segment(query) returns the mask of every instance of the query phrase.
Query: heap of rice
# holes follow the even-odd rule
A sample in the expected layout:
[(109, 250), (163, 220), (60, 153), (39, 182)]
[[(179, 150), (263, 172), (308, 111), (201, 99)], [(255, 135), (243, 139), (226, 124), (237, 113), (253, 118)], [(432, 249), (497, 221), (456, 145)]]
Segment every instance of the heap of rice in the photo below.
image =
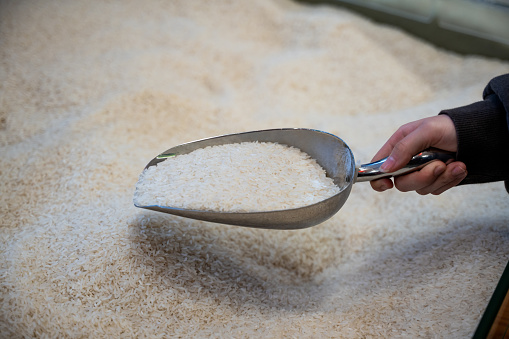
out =
[(451, 54), (390, 27), (376, 24), (342, 9), (298, 5), (287, 0), (189, 1), (92, 0), (0, 1), (0, 338), (106, 338), (371, 338), (466, 338), (472, 335), (509, 258), (509, 199), (502, 183), (459, 187), (435, 197), (395, 191), (376, 193), (365, 183), (356, 183), (340, 212), (319, 226), (293, 231), (261, 230), (196, 221), (133, 207), (133, 189), (142, 169), (162, 145), (176, 145), (205, 136), (283, 127), (305, 127), (330, 132), (347, 141), (358, 162), (367, 163), (389, 136), (403, 123), (479, 100), (488, 80), (509, 70), (509, 63), (480, 57)]
[(155, 205), (189, 209), (228, 212), (252, 212), (291, 209), (313, 204), (331, 197), (340, 191), (331, 178), (327, 177), (324, 169), (306, 153), (294, 147), (269, 142), (245, 142), (240, 143), (206, 147), (189, 153), (170, 158), (144, 170), (137, 183), (134, 198), (135, 205), (142, 206)]

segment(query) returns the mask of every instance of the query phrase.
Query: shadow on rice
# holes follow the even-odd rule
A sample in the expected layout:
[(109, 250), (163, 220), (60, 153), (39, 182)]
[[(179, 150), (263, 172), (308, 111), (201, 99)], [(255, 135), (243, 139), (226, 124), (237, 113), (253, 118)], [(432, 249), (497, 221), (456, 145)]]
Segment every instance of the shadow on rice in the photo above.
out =
[[(311, 258), (307, 264), (292, 252), (299, 246), (281, 246), (281, 241), (265, 241), (266, 237), (287, 238), (291, 231), (270, 231), (201, 222), (174, 216), (159, 215), (150, 211), (137, 214), (129, 224), (131, 247), (131, 254), (135, 259), (137, 270), (142, 270), (145, 276), (169, 288), (183, 292), (196, 301), (205, 296), (215, 298), (219, 301), (225, 297), (230, 298), (233, 306), (247, 304), (264, 309), (307, 310), (328, 296), (322, 290), (320, 282), (313, 279), (325, 270), (315, 263), (319, 258)], [(281, 258), (275, 262), (274, 257)]]

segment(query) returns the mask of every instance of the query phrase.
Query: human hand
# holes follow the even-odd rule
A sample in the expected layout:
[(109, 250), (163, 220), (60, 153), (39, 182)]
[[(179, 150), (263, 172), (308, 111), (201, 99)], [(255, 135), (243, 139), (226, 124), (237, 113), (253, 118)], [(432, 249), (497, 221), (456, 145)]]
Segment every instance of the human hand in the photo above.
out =
[[(389, 156), (381, 168), (384, 172), (393, 172), (405, 166), (415, 154), (428, 148), (433, 147), (452, 152), (457, 152), (457, 139), (455, 127), (451, 119), (446, 115), (439, 115), (408, 123), (402, 126), (395, 132), (375, 155), (372, 161), (376, 161)], [(425, 195), (430, 193), (436, 195), (440, 194), (460, 183), (467, 175), (466, 164), (456, 161), (446, 164), (440, 161), (434, 161), (417, 171), (393, 178), (394, 184), (391, 179), (386, 178), (371, 181), (371, 185), (374, 190), (382, 192), (395, 186), (399, 191), (406, 192), (415, 190), (418, 194)]]

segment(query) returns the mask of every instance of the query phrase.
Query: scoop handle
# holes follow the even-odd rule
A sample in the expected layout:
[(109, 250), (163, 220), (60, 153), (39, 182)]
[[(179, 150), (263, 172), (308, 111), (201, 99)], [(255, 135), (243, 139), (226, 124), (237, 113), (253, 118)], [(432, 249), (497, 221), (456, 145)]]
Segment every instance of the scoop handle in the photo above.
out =
[(355, 182), (362, 182), (375, 180), (383, 178), (395, 177), (396, 176), (412, 172), (420, 169), (434, 161), (441, 161), (447, 164), (455, 160), (455, 153), (445, 151), (438, 149), (431, 148), (421, 152), (413, 157), (406, 166), (399, 170), (394, 172), (383, 172), (380, 168), (383, 163), (387, 160), (387, 157), (378, 161), (361, 165), (356, 168), (356, 178)]

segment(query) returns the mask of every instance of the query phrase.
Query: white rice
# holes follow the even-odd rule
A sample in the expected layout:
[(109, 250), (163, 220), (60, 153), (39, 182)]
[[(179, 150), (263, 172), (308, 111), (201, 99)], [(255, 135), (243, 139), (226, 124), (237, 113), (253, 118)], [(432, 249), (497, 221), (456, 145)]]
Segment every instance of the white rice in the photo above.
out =
[(250, 212), (278, 210), (296, 208), (316, 203), (337, 194), (340, 190), (319, 164), (306, 153), (294, 147), (268, 142), (246, 142), (208, 147), (168, 159), (143, 171), (136, 186), (134, 201), (137, 206), (157, 205), (190, 209), (229, 212)]
[(356, 183), (342, 211), (320, 225), (301, 230), (285, 231), (223, 226), (136, 208), (132, 205), (133, 189), (143, 167), (161, 145), (177, 145), (200, 136), (219, 135), (232, 132), (297, 126), (327, 131), (347, 140), (359, 162), (368, 161), (400, 124), (480, 100), (483, 88), (492, 77), (509, 71), (509, 62), (447, 53), (395, 29), (372, 22), (339, 8), (305, 6), (285, 0), (233, 1), (31, 0), (0, 1), (0, 338), (471, 338), (509, 258), (509, 200), (502, 183), (457, 187), (437, 197), (391, 191), (378, 194), (366, 183)]

